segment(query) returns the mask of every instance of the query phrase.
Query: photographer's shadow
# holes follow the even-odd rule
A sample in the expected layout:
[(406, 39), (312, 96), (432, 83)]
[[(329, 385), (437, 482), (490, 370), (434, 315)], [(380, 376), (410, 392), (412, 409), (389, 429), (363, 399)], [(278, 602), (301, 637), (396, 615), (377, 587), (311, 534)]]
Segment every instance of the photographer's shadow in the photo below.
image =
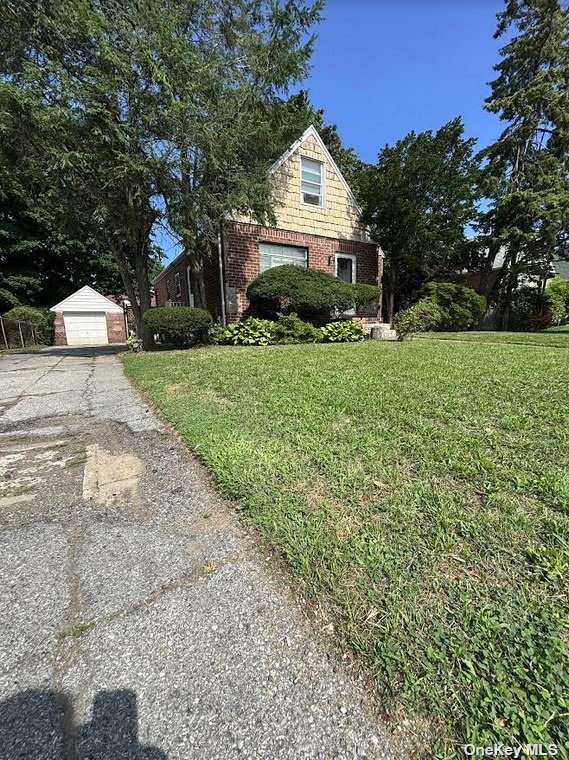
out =
[(167, 755), (160, 749), (138, 743), (138, 715), (136, 694), (131, 690), (108, 691), (99, 692), (94, 700), (92, 720), (78, 727), (72, 726), (70, 703), (65, 695), (51, 690), (28, 690), (0, 702), (0, 760), (63, 760), (71, 757), (75, 760), (167, 760)]

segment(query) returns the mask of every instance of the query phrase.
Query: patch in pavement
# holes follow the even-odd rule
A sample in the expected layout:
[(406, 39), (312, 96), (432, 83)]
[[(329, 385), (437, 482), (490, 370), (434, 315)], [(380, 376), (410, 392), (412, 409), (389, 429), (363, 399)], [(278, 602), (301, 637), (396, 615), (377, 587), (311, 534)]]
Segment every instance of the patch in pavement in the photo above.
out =
[(83, 499), (92, 500), (101, 506), (108, 508), (115, 506), (124, 509), (140, 509), (141, 505), (139, 481), (143, 468), (143, 464), (139, 458), (130, 454), (114, 454), (96, 443), (87, 445), (83, 484)]

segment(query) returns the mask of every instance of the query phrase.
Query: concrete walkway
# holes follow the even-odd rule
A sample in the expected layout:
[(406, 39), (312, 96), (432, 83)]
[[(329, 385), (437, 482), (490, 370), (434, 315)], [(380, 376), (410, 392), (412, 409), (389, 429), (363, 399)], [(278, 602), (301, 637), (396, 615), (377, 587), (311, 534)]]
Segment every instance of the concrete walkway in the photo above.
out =
[(52, 349), (42, 352), (0, 357), (0, 759), (160, 760), (234, 758), (394, 758), (385, 733), (367, 706), (364, 688), (326, 646), (301, 612), (274, 567), (212, 488), (200, 467), (188, 456), (127, 381), (113, 349)]

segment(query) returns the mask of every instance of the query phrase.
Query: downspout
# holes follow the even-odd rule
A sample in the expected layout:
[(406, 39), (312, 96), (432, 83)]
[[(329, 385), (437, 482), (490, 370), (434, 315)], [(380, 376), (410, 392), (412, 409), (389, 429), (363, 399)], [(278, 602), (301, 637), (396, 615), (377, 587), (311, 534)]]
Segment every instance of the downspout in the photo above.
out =
[(220, 228), (218, 236), (218, 259), (220, 284), (221, 310), (221, 325), (225, 328), (227, 324), (226, 315), (226, 303), (225, 292), (224, 269), (223, 245), (222, 238), (222, 226), (220, 223)]
[(383, 312), (383, 280), (384, 258), (384, 254), (380, 246), (378, 244), (377, 248), (378, 262), (378, 279), (377, 283), (378, 287), (380, 287), (382, 291), (378, 300), (378, 312), (377, 317), (379, 322), (382, 322)]

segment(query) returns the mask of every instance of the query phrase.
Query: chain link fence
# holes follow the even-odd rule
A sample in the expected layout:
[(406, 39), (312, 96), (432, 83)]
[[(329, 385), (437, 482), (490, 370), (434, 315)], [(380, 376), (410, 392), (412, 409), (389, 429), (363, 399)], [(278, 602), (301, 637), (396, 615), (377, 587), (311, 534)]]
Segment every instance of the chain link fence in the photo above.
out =
[(0, 348), (10, 349), (19, 348), (24, 348), (37, 345), (44, 343), (42, 330), (38, 325), (28, 321), (7, 322), (0, 317)]

